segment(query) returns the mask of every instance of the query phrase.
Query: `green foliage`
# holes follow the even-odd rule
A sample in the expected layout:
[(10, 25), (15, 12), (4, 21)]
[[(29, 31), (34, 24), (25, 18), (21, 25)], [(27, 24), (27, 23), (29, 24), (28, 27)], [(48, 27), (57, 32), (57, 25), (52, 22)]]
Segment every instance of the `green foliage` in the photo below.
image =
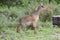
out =
[(57, 3), (58, 5), (60, 2), (60, 0), (55, 0)]
[[(0, 6), (0, 13), (1, 15), (0, 16), (1, 21), (0, 22), (1, 25), (0, 25), (0, 28), (1, 26), (10, 26), (11, 25), (11, 26), (14, 26), (14, 24), (17, 24), (19, 19), (20, 18), (28, 14), (31, 14), (34, 10), (39, 4), (41, 2), (41, 0), (17, 0), (15, 1), (13, 0), (13, 2), (20, 2), (22, 4), (18, 6), (10, 7), (10, 9), (7, 8), (7, 6), (4, 7), (3, 5), (2, 7)], [(41, 21), (51, 21), (51, 17), (52, 17), (52, 15), (59, 15), (60, 14), (60, 4), (57, 5), (57, 4), (52, 3), (52, 2), (54, 2), (54, 1), (51, 1), (51, 3), (50, 4), (47, 4), (48, 2), (47, 0), (43, 0), (43, 2), (47, 4), (46, 6), (50, 6), (47, 8), (47, 10), (45, 10), (40, 13), (40, 19)], [(14, 14), (15, 16), (10, 17), (11, 14)], [(17, 18), (15, 18), (15, 16), (17, 16)], [(3, 0), (1, 2), (3, 3)], [(7, 1), (7, 0), (4, 0), (4, 1)], [(54, 13), (52, 14), (52, 12)], [(12, 18), (12, 17), (14, 17)], [(10, 18), (8, 19), (8, 18)], [(12, 0), (11, 1), (12, 1)], [(14, 4), (14, 3), (13, 3)], [(5, 20), (4, 20), (5, 19)], [(9, 22), (9, 23), (8, 23)], [(7, 25), (8, 24), (8, 25)]]
[(48, 7), (46, 9), (40, 12), (40, 20), (44, 22), (49, 21), (51, 21), (53, 14), (53, 9), (52, 9)]
[[(53, 37), (50, 36), (54, 33), (60, 33), (60, 28), (54, 28), (53, 30), (53, 26), (51, 20), (51, 19), (53, 15), (60, 15), (60, 3), (59, 5), (60, 1), (60, 0), (52, 0), (50, 4), (49, 4), (48, 0), (42, 0), (46, 6), (48, 6), (47, 9), (48, 10), (45, 10), (41, 11), (40, 15), (40, 19), (37, 23), (37, 29), (36, 27), (37, 31), (36, 29), (37, 33), (36, 36), (31, 29), (25, 30), (27, 31), (22, 31), (22, 30), (18, 33), (16, 33), (16, 27), (18, 23), (20, 18), (25, 16), (26, 15), (31, 14), (34, 10), (39, 4), (41, 1), (41, 0), (18, 0), (14, 1), (16, 0), (11, 0), (11, 5), (15, 7), (10, 7), (10, 9), (7, 8), (7, 2), (6, 4), (7, 0), (0, 0), (0, 5), (4, 5), (2, 6), (0, 6), (0, 40), (59, 40), (59, 38)], [(10, 17), (12, 16), (10, 16), (11, 14), (15, 15), (15, 16)], [(17, 16), (18, 17), (14, 17), (16, 16)], [(46, 5), (46, 4), (47, 4), (48, 5)], [(18, 6), (17, 7), (17, 5), (18, 5)], [(53, 13), (52, 14), (52, 12), (53, 12)], [(43, 22), (42, 23), (42, 21), (43, 21)], [(28, 26), (27, 25), (27, 27), (28, 27)]]

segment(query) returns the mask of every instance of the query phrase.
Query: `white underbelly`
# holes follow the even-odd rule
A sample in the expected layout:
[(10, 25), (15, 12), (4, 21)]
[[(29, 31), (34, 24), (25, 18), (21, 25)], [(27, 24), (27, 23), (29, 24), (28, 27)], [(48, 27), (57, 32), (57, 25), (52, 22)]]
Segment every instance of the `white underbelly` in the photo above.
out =
[(36, 23), (38, 21), (39, 17), (36, 17)]
[(25, 24), (27, 25), (31, 25), (31, 22), (26, 22)]

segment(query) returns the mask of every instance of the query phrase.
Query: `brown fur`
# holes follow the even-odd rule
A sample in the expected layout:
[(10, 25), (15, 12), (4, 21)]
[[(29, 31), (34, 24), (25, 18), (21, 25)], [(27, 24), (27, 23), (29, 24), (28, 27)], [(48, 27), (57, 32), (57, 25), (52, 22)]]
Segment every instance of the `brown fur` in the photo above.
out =
[(36, 33), (36, 24), (39, 18), (39, 13), (44, 7), (43, 3), (42, 5), (41, 3), (38, 7), (33, 13), (21, 18), (19, 21), (17, 28), (17, 33), (19, 30), (19, 28), (25, 25), (32, 25), (34, 29), (34, 33)]

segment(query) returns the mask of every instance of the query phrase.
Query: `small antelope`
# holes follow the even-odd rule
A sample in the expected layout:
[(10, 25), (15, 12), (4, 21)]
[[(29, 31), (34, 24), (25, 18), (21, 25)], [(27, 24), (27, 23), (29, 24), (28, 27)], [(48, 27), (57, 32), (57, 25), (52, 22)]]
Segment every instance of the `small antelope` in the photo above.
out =
[(21, 27), (25, 25), (32, 25), (34, 30), (34, 33), (36, 33), (36, 24), (39, 18), (40, 11), (45, 8), (42, 2), (33, 13), (25, 16), (26, 17), (22, 17), (19, 21), (17, 28), (17, 33), (19, 31), (19, 27)]

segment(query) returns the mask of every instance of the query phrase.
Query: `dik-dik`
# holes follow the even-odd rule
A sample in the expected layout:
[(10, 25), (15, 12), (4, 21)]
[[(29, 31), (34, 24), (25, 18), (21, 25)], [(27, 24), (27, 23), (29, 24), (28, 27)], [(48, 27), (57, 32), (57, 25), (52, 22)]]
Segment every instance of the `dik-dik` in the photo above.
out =
[(25, 25), (32, 25), (34, 30), (34, 33), (36, 33), (36, 24), (39, 18), (40, 11), (46, 7), (42, 4), (44, 3), (42, 3), (35, 9), (35, 11), (31, 13), (33, 14), (26, 15), (26, 16), (21, 18), (19, 21), (16, 31), (18, 32), (20, 27), (24, 26)]

